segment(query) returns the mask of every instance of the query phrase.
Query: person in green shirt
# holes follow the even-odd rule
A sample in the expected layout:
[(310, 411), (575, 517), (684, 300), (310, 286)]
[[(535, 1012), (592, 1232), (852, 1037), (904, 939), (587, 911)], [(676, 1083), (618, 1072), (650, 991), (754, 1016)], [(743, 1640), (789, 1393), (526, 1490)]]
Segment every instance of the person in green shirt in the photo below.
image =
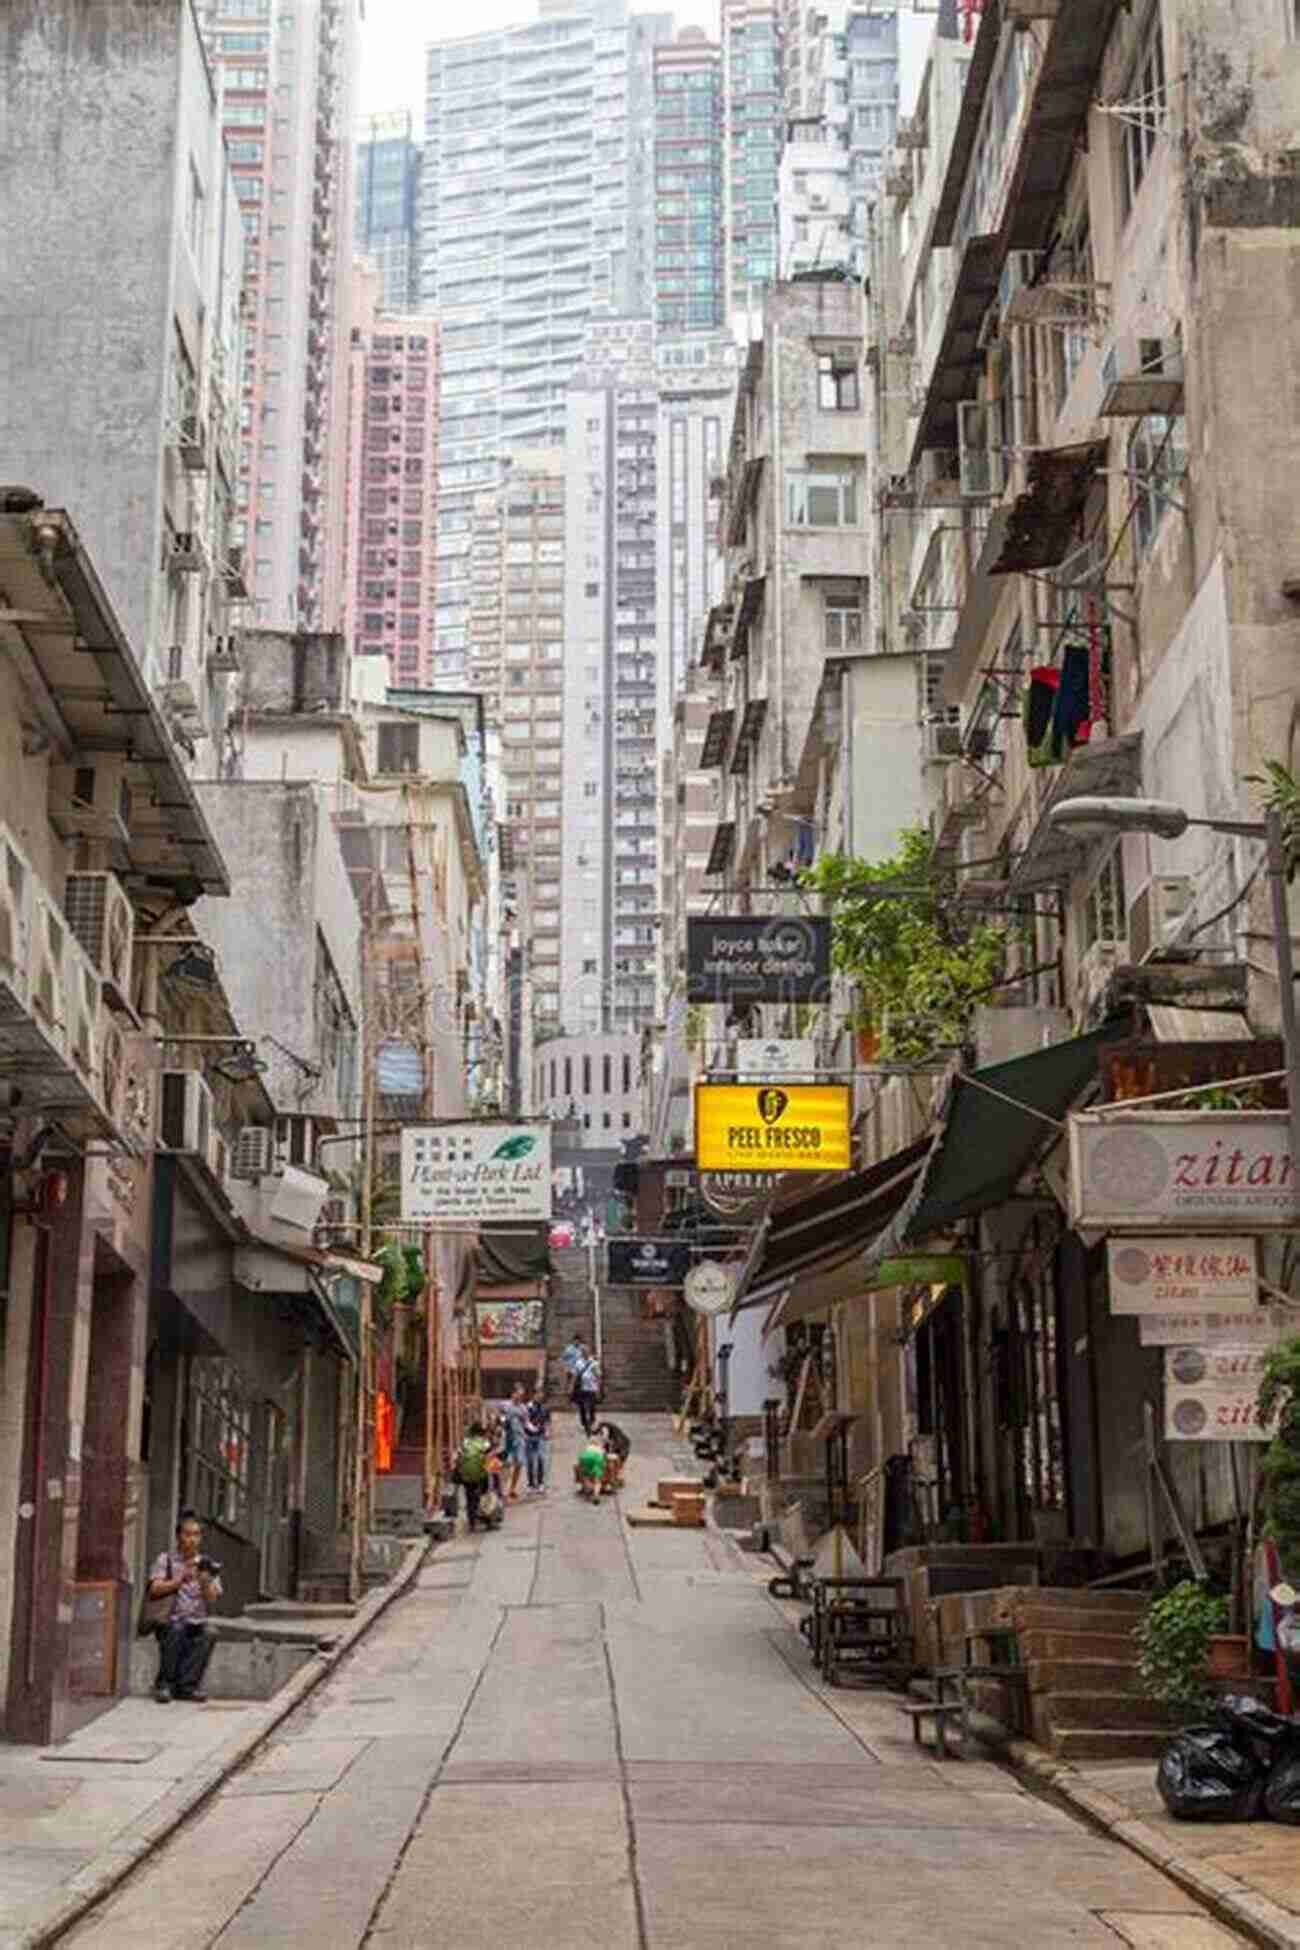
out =
[(603, 1445), (593, 1437), (588, 1438), (578, 1456), (577, 1471), (580, 1494), (598, 1501), (600, 1497), (606, 1468), (606, 1459)]
[(478, 1422), (471, 1424), (457, 1454), (456, 1479), (465, 1491), (467, 1527), (471, 1533), (477, 1528), (480, 1521), (479, 1505), (488, 1485), (490, 1444), (481, 1426)]

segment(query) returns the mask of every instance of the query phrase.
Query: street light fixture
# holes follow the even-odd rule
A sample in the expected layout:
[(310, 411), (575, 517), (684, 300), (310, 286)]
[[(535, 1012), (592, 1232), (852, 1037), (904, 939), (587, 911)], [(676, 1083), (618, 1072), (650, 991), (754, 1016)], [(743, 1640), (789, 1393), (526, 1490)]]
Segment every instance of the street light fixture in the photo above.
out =
[(1297, 1023), (1293, 958), (1286, 890), (1286, 860), (1281, 819), (1276, 809), (1270, 809), (1262, 821), (1194, 818), (1176, 803), (1137, 797), (1081, 797), (1064, 800), (1047, 812), (1051, 826), (1083, 832), (1146, 832), (1168, 840), (1176, 839), (1192, 826), (1239, 837), (1264, 840), (1266, 847), (1266, 868), (1270, 886), (1273, 930), (1280, 994), (1280, 1016), (1287, 1076), (1290, 1145), (1292, 1158), (1293, 1196), (1300, 1205), (1300, 1030)]

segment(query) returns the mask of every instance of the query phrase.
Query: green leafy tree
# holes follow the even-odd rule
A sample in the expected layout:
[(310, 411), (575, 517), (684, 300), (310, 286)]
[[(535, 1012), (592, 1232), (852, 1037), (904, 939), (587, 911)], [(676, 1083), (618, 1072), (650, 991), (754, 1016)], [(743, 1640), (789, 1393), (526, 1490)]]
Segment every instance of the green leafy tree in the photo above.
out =
[(1257, 1416), (1266, 1425), (1276, 1420), (1275, 1432), (1260, 1461), (1259, 1471), (1264, 1533), (1274, 1540), (1284, 1573), (1293, 1579), (1300, 1574), (1300, 1338), (1292, 1338), (1267, 1353), (1257, 1399)]
[[(826, 855), (800, 877), (804, 886), (832, 902), (832, 955), (835, 968), (856, 984), (860, 998), (854, 1025), (879, 1033), (881, 1057), (893, 1061), (923, 1061), (941, 1047), (964, 1042), (975, 1000), (997, 985), (1005, 970), (1006, 928), (969, 919), (955, 911), (952, 886), (933, 872), (931, 839), (923, 827), (902, 832), (898, 849), (891, 859), (873, 863), (842, 854)], [(886, 886), (901, 890), (887, 895), (872, 890)]]
[(1266, 809), (1279, 813), (1288, 880), (1293, 881), (1300, 866), (1300, 785), (1290, 770), (1278, 761), (1265, 761), (1265, 769), (1263, 775), (1248, 775), (1250, 782), (1263, 786), (1262, 798)]

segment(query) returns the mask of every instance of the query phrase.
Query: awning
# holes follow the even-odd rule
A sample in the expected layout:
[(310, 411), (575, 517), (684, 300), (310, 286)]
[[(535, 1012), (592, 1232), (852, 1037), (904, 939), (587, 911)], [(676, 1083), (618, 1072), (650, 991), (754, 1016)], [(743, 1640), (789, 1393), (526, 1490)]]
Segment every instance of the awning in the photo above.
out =
[(1026, 112), (1005, 205), (1004, 240), (1008, 249), (1046, 249), (1060, 223), (1063, 199), (1087, 126), (1103, 59), (1116, 17), (1127, 0), (1087, 0), (1087, 4), (1063, 5), (1050, 11), (1041, 58)]
[(231, 1268), (237, 1284), (252, 1292), (291, 1296), (312, 1302), (329, 1335), (347, 1360), (356, 1360), (355, 1339), (344, 1322), (352, 1308), (339, 1309), (331, 1289), (333, 1279), (339, 1276), (371, 1283), (377, 1271), (382, 1279), (382, 1269), (313, 1248), (294, 1249), (265, 1239), (255, 1233), (249, 1243), (235, 1246)]
[(962, 86), (960, 108), (933, 221), (932, 243), (940, 247), (950, 246), (965, 187), (994, 64), (1000, 41), (1002, 21), (1001, 0), (986, 0)]
[(1003, 258), (996, 235), (980, 235), (970, 238), (963, 253), (947, 315), (942, 341), (927, 381), (925, 402), (913, 436), (911, 467), (918, 465), (921, 452), (930, 448), (955, 449), (958, 445), (958, 405), (976, 397), (976, 380), (986, 361), (980, 338), (984, 317), (998, 290)]
[(1014, 1196), (1028, 1166), (1060, 1133), (1067, 1112), (1097, 1075), (1099, 1047), (1116, 1039), (1114, 1023), (1014, 1060), (969, 1073), (956, 1073), (949, 1084), (937, 1131), (904, 1204), (864, 1256), (867, 1268)]
[(726, 871), (731, 862), (734, 853), (736, 829), (734, 821), (720, 821), (715, 829), (708, 858), (704, 871), (706, 877), (714, 877)]
[(728, 748), (735, 712), (730, 707), (712, 711), (710, 716), (698, 762), (701, 769), (711, 769), (722, 764)]
[(1034, 450), (1027, 459), (1027, 488), (1005, 512), (1005, 537), (1003, 550), (988, 570), (991, 575), (1043, 570), (1058, 566), (1077, 537), (1077, 530), (1098, 469), (1105, 463), (1106, 442), (1088, 442), (1059, 448)]
[(1084, 796), (1128, 796), (1139, 789), (1141, 780), (1141, 733), (1134, 733), (1108, 740), (1096, 740), (1074, 748), (1062, 766), (1022, 855), (1013, 863), (1006, 889), (1012, 896), (1066, 885), (1080, 871), (1094, 848), (1108, 842), (1106, 836), (1089, 835), (1050, 823), (1050, 810), (1067, 800)]
[(750, 700), (746, 703), (729, 768), (733, 774), (745, 771), (748, 765), (750, 750), (761, 732), (768, 707), (767, 697)]
[(1255, 1041), (1253, 1033), (1244, 1015), (1234, 1011), (1179, 1006), (1147, 1002), (1147, 1016), (1157, 1041), (1173, 1043), (1196, 1042)]
[(753, 575), (746, 580), (740, 597), (735, 630), (731, 646), (732, 659), (738, 659), (746, 653), (750, 627), (761, 610), (765, 594), (766, 577), (762, 575)]
[[(135, 655), (71, 520), (63, 511), (41, 509), (31, 514), (0, 513), (0, 576), (5, 598), (0, 613), (0, 652), (15, 661), (58, 762), (89, 766), (101, 755), (120, 758), (133, 803), (128, 821), (99, 818), (90, 836), (106, 843), (106, 864), (131, 888), (165, 888), (187, 903), (201, 894), (229, 895), (230, 881), (216, 842)], [(68, 837), (82, 830), (78, 817), (51, 799), (51, 820)], [(43, 557), (32, 531), (36, 523), (54, 539)]]
[(869, 1168), (830, 1184), (768, 1216), (736, 1312), (768, 1304), (788, 1294), (782, 1317), (787, 1321), (805, 1316), (848, 1296), (854, 1289), (862, 1252), (890, 1220), (908, 1196), (929, 1151), (929, 1140), (923, 1140)]
[(537, 1282), (545, 1279), (551, 1270), (546, 1225), (524, 1226), (512, 1229), (500, 1227), (480, 1230), (477, 1243), (477, 1281), (491, 1285), (501, 1285)]

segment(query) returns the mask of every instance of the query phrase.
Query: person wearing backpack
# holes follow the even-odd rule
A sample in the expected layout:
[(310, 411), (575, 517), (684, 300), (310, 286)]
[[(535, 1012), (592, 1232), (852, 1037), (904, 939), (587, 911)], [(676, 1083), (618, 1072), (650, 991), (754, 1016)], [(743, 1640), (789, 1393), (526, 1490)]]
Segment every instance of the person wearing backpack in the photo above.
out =
[(600, 1368), (594, 1357), (586, 1355), (575, 1373), (574, 1384), (574, 1401), (584, 1432), (590, 1436), (594, 1427), (597, 1408), (600, 1400), (601, 1386)]
[(458, 1452), (455, 1475), (465, 1494), (467, 1529), (473, 1533), (480, 1521), (480, 1503), (488, 1485), (490, 1445), (481, 1425), (476, 1422), (471, 1424)]

